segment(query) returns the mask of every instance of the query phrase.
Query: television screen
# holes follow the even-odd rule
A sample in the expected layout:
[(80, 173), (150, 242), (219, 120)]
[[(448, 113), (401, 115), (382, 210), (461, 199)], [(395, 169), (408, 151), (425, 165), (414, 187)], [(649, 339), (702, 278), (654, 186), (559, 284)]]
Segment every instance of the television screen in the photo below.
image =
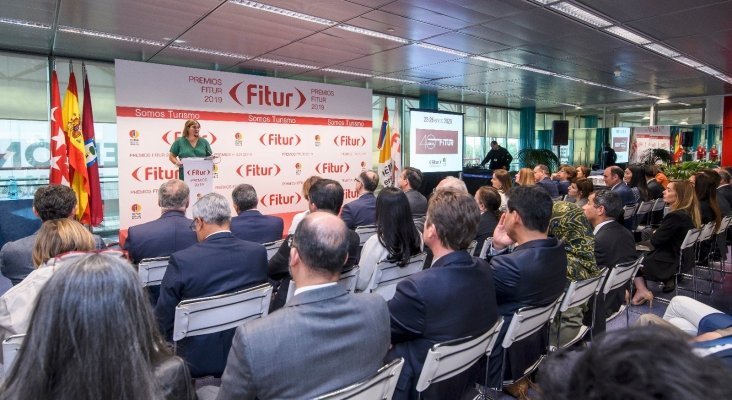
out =
[(610, 129), (610, 144), (616, 154), (616, 163), (627, 163), (629, 158), (630, 142), (630, 127), (615, 127)]
[(419, 169), (424, 173), (433, 172), (444, 172), (461, 171), (463, 163), (463, 114), (430, 111), (410, 110), (410, 130), (409, 165)]

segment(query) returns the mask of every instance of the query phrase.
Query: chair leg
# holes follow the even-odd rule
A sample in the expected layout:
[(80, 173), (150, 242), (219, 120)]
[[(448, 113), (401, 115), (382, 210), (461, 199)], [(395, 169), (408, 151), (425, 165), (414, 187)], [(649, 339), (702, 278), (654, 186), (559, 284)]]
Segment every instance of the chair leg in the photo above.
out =
[[(557, 325), (556, 344), (555, 349), (558, 350), (561, 348), (560, 337), (561, 323), (561, 319), (562, 313), (560, 310), (557, 315), (558, 315)], [(549, 349), (550, 351), (551, 349), (551, 345)], [(550, 325), (551, 327), (551, 322)]]

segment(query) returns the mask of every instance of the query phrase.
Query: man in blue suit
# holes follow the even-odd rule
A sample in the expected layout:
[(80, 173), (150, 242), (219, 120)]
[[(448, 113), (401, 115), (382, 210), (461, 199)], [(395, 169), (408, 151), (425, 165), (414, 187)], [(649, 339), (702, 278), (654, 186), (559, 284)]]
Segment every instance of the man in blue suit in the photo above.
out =
[[(192, 208), (193, 226), (199, 243), (172, 254), (161, 284), (160, 296), (154, 311), (161, 331), (169, 341), (173, 334), (175, 306), (183, 300), (228, 293), (267, 282), (267, 260), (266, 251), (263, 245), (238, 239), (230, 232), (230, 207), (228, 201), (220, 194), (210, 193), (197, 201)], [(225, 331), (182, 339), (177, 344), (178, 352), (186, 361), (194, 378), (212, 375), (218, 378), (222, 375), (235, 329), (230, 329)]]
[(158, 219), (129, 228), (127, 239), (124, 244), (124, 249), (128, 252), (130, 260), (136, 264), (146, 258), (170, 256), (174, 252), (185, 249), (197, 242), (196, 235), (191, 229), (192, 220), (184, 216), (189, 202), (189, 187), (182, 181), (174, 179), (162, 184), (158, 192), (158, 205), (161, 209), (161, 215)]
[(550, 178), (550, 172), (547, 166), (542, 164), (540, 164), (535, 167), (533, 171), (535, 180), (538, 186), (544, 189), (550, 196), (552, 198), (558, 197), (559, 195), (557, 184), (552, 180)]
[(258, 197), (254, 187), (248, 184), (240, 184), (232, 191), (232, 198), (235, 209), (238, 215), (231, 220), (231, 230), (233, 235), (240, 239), (260, 243), (268, 243), (282, 239), (283, 231), (283, 220), (275, 216), (264, 215), (256, 209), (258, 202)]
[[(425, 244), (433, 251), (435, 261), (430, 268), (416, 273), (398, 283), (394, 297), (388, 303), (391, 319), (391, 341), (393, 346), (387, 357), (387, 361), (400, 357), (405, 357), (405, 363), (398, 381), (394, 399), (417, 399), (416, 384), (423, 367), (427, 352), (432, 345), (444, 341), (483, 334), (494, 325), (498, 318), (492, 270), (484, 260), (473, 257), (465, 251), (475, 236), (480, 217), (480, 211), (472, 196), (449, 188), (436, 191), (429, 202), (423, 236)], [(425, 392), (426, 398), (438, 399), (459, 398), (466, 388), (471, 386), (474, 369), (432, 386)]]
[(603, 175), (603, 179), (607, 187), (620, 195), (623, 206), (635, 204), (635, 200), (632, 191), (625, 183), (623, 179), (624, 172), (622, 168), (615, 166), (605, 168)]
[(349, 229), (354, 229), (359, 226), (370, 225), (375, 224), (376, 200), (374, 194), (379, 182), (379, 177), (374, 171), (365, 171), (360, 174), (358, 178), (355, 179), (356, 183), (356, 188), (359, 198), (344, 206), (341, 213), (341, 217)]

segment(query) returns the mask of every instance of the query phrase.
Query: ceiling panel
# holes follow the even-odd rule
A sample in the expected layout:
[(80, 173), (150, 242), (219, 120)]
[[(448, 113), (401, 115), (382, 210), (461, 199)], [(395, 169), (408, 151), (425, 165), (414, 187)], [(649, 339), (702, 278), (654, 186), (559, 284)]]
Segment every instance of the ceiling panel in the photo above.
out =
[(462, 33), (454, 32), (443, 34), (423, 41), (427, 43), (441, 46), (455, 50), (472, 54), (482, 54), (507, 49), (508, 46)]
[(377, 10), (367, 13), (360, 17), (350, 20), (349, 24), (359, 27), (390, 35), (396, 36), (410, 40), (419, 41), (434, 36), (449, 32), (449, 30), (440, 27), (415, 20)]
[(631, 27), (648, 34), (662, 41), (683, 36), (699, 34), (712, 34), (716, 32), (728, 30), (731, 12), (731, 3), (727, 1), (711, 5), (687, 9), (682, 12), (668, 13), (660, 13), (654, 16), (628, 23), (627, 26)]
[(493, 17), (476, 11), (464, 8), (455, 4), (439, 1), (400, 0), (382, 7), (381, 10), (407, 18), (453, 30), (459, 29), (493, 19)]
[(338, 22), (344, 22), (363, 14), (373, 10), (371, 2), (366, 2), (362, 5), (352, 1), (336, 0), (272, 0), (266, 2), (266, 4), (277, 7), (323, 18)]
[(97, 38), (62, 32), (58, 32), (56, 37), (55, 54), (61, 56), (75, 57), (78, 53), (79, 49), (83, 49), (88, 58), (95, 60), (113, 60), (117, 58), (138, 61), (144, 61), (158, 51), (160, 47), (137, 43), (115, 41), (103, 38)]
[(53, 33), (51, 29), (45, 29), (21, 27), (0, 24), (0, 49), (16, 51), (25, 51), (33, 53), (38, 53), (45, 54), (49, 53), (49, 49)]
[(28, 0), (20, 1), (0, 0), (0, 16), (5, 18), (27, 20), (45, 24), (50, 26), (53, 23), (56, 5), (54, 1), (40, 0)]
[(725, 3), (724, 1), (716, 0), (663, 0), (662, 3), (651, 1), (625, 0), (576, 0), (576, 2), (598, 11), (621, 22), (627, 22), (634, 21), (663, 14), (679, 13), (693, 8), (702, 7), (710, 4)]

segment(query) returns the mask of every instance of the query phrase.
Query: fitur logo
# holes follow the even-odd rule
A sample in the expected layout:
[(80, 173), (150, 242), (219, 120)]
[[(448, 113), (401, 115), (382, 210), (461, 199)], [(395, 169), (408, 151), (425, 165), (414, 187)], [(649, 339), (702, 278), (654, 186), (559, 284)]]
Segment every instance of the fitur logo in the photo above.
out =
[(261, 176), (276, 176), (280, 173), (281, 169), (277, 164), (268, 165), (250, 164), (241, 164), (236, 170), (237, 174), (242, 177)]
[(319, 147), (321, 143), (321, 139), (320, 135), (317, 135), (316, 133), (315, 138), (315, 146), (318, 147)]
[[(255, 105), (282, 108), (299, 109), (306, 102), (306, 97), (298, 88), (294, 87), (294, 91), (278, 91), (265, 84), (249, 84), (242, 86), (246, 82), (240, 82), (232, 87), (229, 93), (233, 100), (242, 107), (247, 107), (244, 105)], [(242, 91), (245, 91), (244, 96), (239, 95), (240, 86)], [(246, 98), (243, 103), (239, 98)]]
[(138, 203), (134, 203), (131, 207), (131, 219), (135, 220), (137, 219), (141, 219), (142, 217), (141, 213), (142, 209), (141, 205)]
[(240, 147), (242, 146), (243, 142), (243, 137), (244, 137), (243, 133), (237, 132), (236, 132), (234, 136), (235, 138), (235, 146)]
[(295, 171), (296, 175), (300, 175), (302, 172), (302, 164), (299, 162), (295, 164)]
[(137, 146), (139, 145), (140, 132), (137, 130), (130, 130), (129, 133), (130, 141), (130, 145)]
[(302, 197), (299, 193), (290, 194), (274, 193), (272, 194), (267, 194), (263, 195), (260, 199), (260, 204), (266, 207), (274, 206), (289, 205), (294, 205), (299, 203)]
[(297, 135), (285, 135), (277, 133), (266, 133), (261, 135), (259, 140), (263, 145), (268, 146), (296, 146), (300, 144), (301, 138)]
[(139, 167), (132, 171), (132, 177), (136, 180), (140, 182), (149, 181), (155, 181), (175, 179), (180, 179), (178, 175), (179, 171), (177, 168), (173, 169), (164, 169), (161, 167), (151, 167)]
[(319, 174), (338, 173), (346, 173), (350, 170), (350, 166), (346, 163), (336, 163), (327, 162), (323, 163), (318, 163), (315, 169)]

